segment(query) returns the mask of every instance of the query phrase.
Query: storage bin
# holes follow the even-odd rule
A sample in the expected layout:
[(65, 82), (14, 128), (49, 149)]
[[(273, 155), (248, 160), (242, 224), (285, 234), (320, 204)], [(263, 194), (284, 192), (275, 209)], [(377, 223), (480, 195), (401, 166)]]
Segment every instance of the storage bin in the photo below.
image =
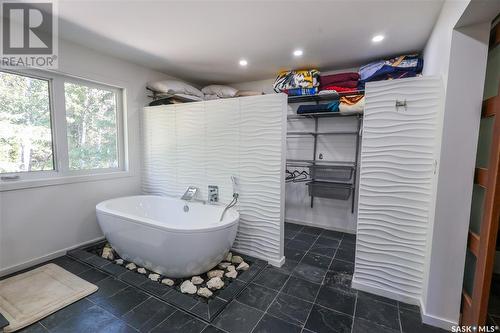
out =
[(353, 168), (348, 166), (338, 166), (316, 165), (309, 166), (311, 178), (315, 180), (347, 182), (351, 180), (353, 173)]
[(343, 200), (347, 200), (350, 196), (352, 190), (351, 185), (331, 183), (329, 182), (314, 181), (307, 183), (309, 191), (309, 195), (313, 197), (318, 197), (334, 199)]

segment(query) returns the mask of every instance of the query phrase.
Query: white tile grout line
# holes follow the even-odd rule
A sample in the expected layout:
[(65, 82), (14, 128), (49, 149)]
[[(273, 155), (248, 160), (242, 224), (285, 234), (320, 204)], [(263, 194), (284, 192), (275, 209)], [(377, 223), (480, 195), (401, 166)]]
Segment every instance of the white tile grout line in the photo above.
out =
[[(218, 317), (223, 313), (232, 302), (237, 302), (243, 305), (259, 311), (263, 311), (261, 310), (238, 301), (237, 298), (245, 290), (253, 283), (257, 285), (262, 286), (261, 285), (254, 282), (267, 268), (267, 266), (260, 270), (260, 271), (257, 275), (250, 279), (245, 285), (245, 287), (236, 294), (233, 297), (223, 309), (217, 314), (216, 318), (214, 318), (213, 322), (210, 322), (209, 326), (213, 326), (223, 331), (224, 332), (229, 333), (229, 332), (217, 326), (215, 326), (215, 322)], [(254, 326), (251, 331), (253, 331), (258, 324), (262, 318), (266, 313), (265, 311), (262, 316), (259, 319)], [(275, 291), (275, 290), (265, 287), (268, 289)], [(206, 328), (205, 326), (204, 331)]]
[[(120, 292), (126, 289), (131, 287), (140, 291), (140, 292), (145, 293), (148, 297), (147, 299), (131, 309), (124, 314), (124, 315), (137, 307), (145, 302), (150, 298), (158, 300), (174, 308), (176, 310), (173, 312), (151, 329), (152, 330), (168, 319), (174, 314), (179, 311), (186, 313), (196, 319), (201, 320), (195, 316), (191, 315), (188, 311), (178, 308), (169, 303), (162, 300), (157, 296), (151, 295), (146, 293), (142, 290), (135, 286), (125, 281), (119, 280), (115, 275), (109, 275), (109, 273), (105, 272), (109, 276), (97, 282), (99, 282), (108, 279), (116, 280), (125, 284), (126, 286), (125, 288), (121, 289), (113, 294), (106, 297), (108, 298), (114, 296)], [(112, 313), (108, 311), (97, 303), (86, 297), (87, 300), (109, 313), (123, 322), (130, 327), (138, 332), (135, 328), (129, 325), (124, 321), (116, 316)], [(93, 266), (92, 268), (99, 270)]]
[[(124, 290), (131, 287), (140, 291), (141, 292), (146, 294), (148, 298), (153, 298), (162, 302), (174, 308), (176, 310), (173, 312), (163, 320), (151, 329), (150, 331), (157, 327), (161, 324), (167, 320), (174, 314), (178, 311), (183, 312), (200, 321), (206, 324), (208, 324), (196, 316), (192, 315), (188, 310), (181, 309), (174, 305), (164, 301), (160, 297), (155, 295), (151, 295), (145, 292), (141, 289), (136, 286), (129, 283), (121, 280), (107, 272), (104, 271), (104, 273), (109, 276), (97, 282), (99, 282), (109, 278), (123, 283), (127, 286), (124, 288), (119, 290), (106, 298), (112, 297)], [(117, 317), (112, 313), (108, 311), (97, 303), (86, 297), (87, 300), (109, 313), (123, 322), (130, 327), (138, 332), (135, 328), (129, 325), (124, 321)], [(90, 267), (102, 272), (102, 269), (92, 266)], [(134, 310), (138, 306), (146, 301), (147, 299), (138, 305), (133, 308)], [(84, 262), (84, 264), (89, 266), (91, 265)], [(209, 324), (204, 327), (205, 328), (211, 324)], [(70, 257), (74, 260), (76, 259)], [(126, 312), (127, 313), (133, 309)]]
[(292, 275), (292, 273), (290, 273), (278, 292), (277, 293), (276, 295), (266, 308), (262, 315), (256, 323), (250, 332), (253, 332), (259, 323), (268, 311), (269, 309), (275, 301), (289, 280)]
[[(281, 287), (277, 292), (276, 295), (263, 312), (262, 316), (259, 319), (250, 332), (253, 332), (259, 323), (262, 319), (268, 312), (269, 309), (274, 302), (277, 298), (289, 280), (292, 275), (292, 273), (291, 271), (286, 280)], [(268, 286), (263, 286), (264, 287), (271, 290), (276, 291), (276, 290), (266, 287)], [(264, 270), (263, 269), (259, 275), (263, 273)], [(253, 282), (256, 284), (260, 286), (262, 286), (260, 284)], [(257, 278), (257, 277), (253, 280), (255, 281)], [(291, 239), (295, 238), (296, 234), (295, 236)], [(298, 234), (300, 231), (296, 233)], [(302, 230), (303, 228), (299, 229)], [(261, 311), (263, 310), (258, 309)]]
[[(89, 295), (79, 300), (80, 301), (84, 299), (91, 303), (90, 307), (85, 309), (84, 311), (85, 311), (91, 307), (96, 306), (100, 308), (114, 317), (121, 321), (126, 325), (133, 329), (133, 330), (137, 331), (136, 329), (124, 321), (123, 320), (101, 306), (99, 304), (88, 298)], [(41, 321), (42, 319), (37, 322), (48, 332), (52, 331), (50, 330), (46, 327), (45, 327)], [(128, 287), (124, 288), (119, 290), (113, 294), (107, 297), (111, 297), (122, 291)], [(110, 277), (109, 276), (96, 282), (94, 283), (97, 283), (106, 279)], [(62, 320), (64, 321), (59, 322), (57, 326), (56, 327), (61, 323), (66, 321), (67, 320)], [(81, 274), (87, 271), (89, 271), (87, 270), (80, 273)], [(92, 269), (94, 267), (92, 267), (88, 270)], [(74, 274), (78, 277), (79, 275)], [(143, 302), (139, 303), (142, 304)]]
[[(262, 315), (257, 322), (250, 332), (253, 332), (259, 323), (266, 314), (270, 315), (278, 319), (283, 320), (281, 319), (276, 317), (271, 314), (267, 314), (269, 309), (276, 300), (292, 276), (294, 268), (288, 275), (288, 277), (279, 290), (276, 295), (266, 308)], [(301, 261), (306, 255), (315, 243), (319, 237), (319, 236), (322, 232), (321, 233), (317, 235), (312, 235), (316, 237), (309, 247), (305, 252), (298, 262), (300, 263)], [(305, 320), (303, 324), (298, 327), (302, 326), (301, 328), (301, 332), (302, 332), (308, 319), (309, 313)], [(293, 239), (303, 230), (303, 226), (294, 236), (292, 239)], [(315, 305), (313, 301), (311, 308)], [(306, 301), (305, 300), (298, 298), (297, 299), (304, 301)], [(320, 286), (317, 293), (319, 293)], [(260, 284), (253, 282), (256, 284), (260, 285)], [(264, 287), (271, 289), (265, 286), (263, 286), (263, 287)], [(264, 271), (261, 271), (261, 275), (262, 273)], [(253, 280), (255, 281), (257, 277)], [(308, 312), (310, 313), (311, 310)]]
[(357, 293), (356, 294), (354, 310), (352, 318), (351, 333), (355, 333), (352, 331), (354, 330), (355, 318), (355, 314), (356, 314), (358, 298)]
[[(107, 275), (107, 277), (103, 279), (98, 281), (98, 282), (106, 279), (111, 278), (125, 284), (127, 286), (124, 288), (119, 290), (113, 294), (107, 297), (111, 297), (126, 289), (127, 288), (131, 287), (138, 290), (143, 293), (145, 293), (148, 297), (153, 298), (162, 302), (172, 307), (176, 310), (164, 320), (154, 327), (154, 328), (158, 326), (176, 312), (180, 311), (208, 325), (204, 329), (208, 326), (212, 325), (212, 319), (205, 320), (190, 312), (197, 304), (193, 305), (190, 309), (185, 309), (181, 308), (175, 304), (173, 304), (164, 300), (159, 296), (151, 294), (138, 286), (122, 280), (108, 272), (102, 270), (102, 267), (96, 267), (86, 262), (84, 262), (77, 258), (69, 257), (73, 261), (79, 262), (89, 267), (89, 269), (84, 271), (85, 272), (92, 269), (99, 271)], [(236, 294), (233, 297), (231, 301), (235, 299), (245, 288), (257, 278), (256, 275), (247, 282), (239, 280), (241, 282), (245, 283), (245, 287)], [(265, 267), (260, 269), (259, 276), (265, 269)], [(223, 312), (226, 305), (217, 315), (217, 316)], [(90, 301), (93, 303), (99, 306), (97, 303)], [(121, 274), (128, 273), (126, 272)], [(83, 272), (79, 273), (82, 274)]]
[[(108, 313), (112, 316), (116, 318), (127, 326), (133, 329), (134, 331), (138, 332), (140, 331), (136, 329), (127, 323), (119, 317), (114, 314), (103, 307), (99, 304), (91, 300), (86, 297), (85, 299), (86, 299), (95, 306), (99, 307), (99, 308)], [(116, 295), (118, 293), (116, 293), (112, 295)], [(49, 332), (51, 331), (49, 330), (48, 330)], [(124, 290), (123, 288), (122, 290)]]
[[(267, 313), (269, 309), (274, 302), (282, 291), (284, 287), (289, 280), (292, 276), (293, 270), (291, 271), (287, 279), (282, 286), (261, 316), (255, 325), (252, 329), (252, 332), (266, 313), (267, 314), (275, 318), (280, 319), (271, 314)], [(326, 274), (325, 274), (319, 287), (314, 300), (312, 303), (312, 306), (306, 319), (302, 327), (303, 332), (305, 328), (305, 325), (316, 302), (320, 290), (323, 285)], [(307, 234), (315, 237), (315, 239), (308, 248), (298, 262), (300, 263), (305, 256), (311, 252), (309, 252), (323, 232), (323, 231), (316, 235)], [(191, 316), (192, 316), (188, 311), (174, 307), (176, 310), (150, 330), (152, 330), (157, 327), (167, 320), (178, 311), (184, 312)], [(129, 325), (124, 321), (117, 317), (112, 313), (103, 308), (98, 304), (91, 300), (87, 298), (88, 301), (109, 313), (114, 317), (121, 321), (128, 326), (135, 330), (136, 329)], [(125, 283), (126, 287), (117, 291), (108, 297), (111, 297), (126, 289), (130, 287), (137, 289), (137, 287), (129, 284), (126, 281), (117, 280)], [(326, 268), (327, 273), (334, 259), (343, 238), (343, 234), (342, 237), (339, 241), (339, 245), (338, 245), (327, 269)], [(129, 312), (135, 309), (144, 303), (151, 298), (156, 299), (158, 298), (153, 296), (149, 295), (149, 297), (145, 300), (134, 307), (125, 313), (124, 315)], [(297, 299), (311, 303), (311, 302), (287, 294), (287, 295)], [(303, 226), (296, 234), (292, 239), (293, 239), (303, 230)], [(203, 329), (204, 330), (211, 325), (206, 323), (205, 321), (200, 321), (207, 324)], [(110, 275), (106, 278), (116, 279), (114, 275)], [(240, 302), (238, 302), (251, 308), (255, 308)], [(258, 275), (262, 274), (265, 269), (260, 271)], [(245, 286), (248, 287), (252, 280)], [(92, 265), (89, 269), (93, 268), (96, 269)], [(319, 254), (310, 253), (315, 255), (321, 255)], [(107, 279), (98, 280), (98, 282)], [(269, 289), (271, 289), (266, 286), (262, 286)], [(253, 280), (254, 280), (258, 277), (255, 276)], [(232, 299), (237, 302), (236, 298)], [(195, 315), (193, 318), (197, 319)], [(41, 323), (42, 327), (46, 329)], [(226, 332), (225, 330), (221, 329), (221, 330)], [(88, 267), (89, 265), (85, 263)], [(261, 285), (256, 283), (254, 284)], [(325, 307), (326, 309), (330, 308)], [(256, 310), (263, 311), (258, 309)], [(165, 303), (169, 305), (171, 304)], [(83, 272), (79, 273), (82, 274)], [(356, 299), (357, 302), (357, 296)]]
[(401, 319), (400, 308), (400, 304), (398, 300), (397, 302), (397, 307), (398, 315), (398, 319), (400, 331), (401, 333), (403, 332), (402, 327)]
[[(160, 326), (162, 323), (166, 321), (171, 317), (177, 312), (179, 311), (184, 312), (188, 314), (187, 312), (177, 309), (174, 311), (168, 316), (163, 320), (159, 322), (156, 326), (152, 327), (148, 332), (149, 332), (153, 331), (156, 327)], [(199, 320), (199, 319), (193, 316), (192, 317), (194, 318)], [(208, 326), (208, 325), (203, 328), (203, 330)]]
[[(341, 240), (342, 240), (344, 236), (342, 233), (342, 237), (330, 261), (329, 267), (328, 267), (320, 285), (320, 287), (317, 292), (313, 302), (313, 304), (307, 316), (303, 327), (302, 328), (301, 333), (304, 332), (307, 322), (313, 309), (316, 304), (317, 298), (321, 289), (324, 284), (324, 281), (328, 272), (329, 268), (331, 265), (336, 254), (338, 250), (338, 246), (340, 246)], [(323, 232), (323, 230), (320, 234), (320, 236)], [(318, 236), (319, 239), (319, 234)]]

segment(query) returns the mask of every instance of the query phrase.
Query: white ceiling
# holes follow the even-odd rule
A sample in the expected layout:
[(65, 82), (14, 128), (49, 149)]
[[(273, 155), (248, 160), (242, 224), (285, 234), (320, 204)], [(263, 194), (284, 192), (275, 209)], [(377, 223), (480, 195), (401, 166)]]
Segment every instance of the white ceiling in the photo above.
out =
[[(59, 1), (60, 31), (61, 37), (100, 51), (191, 81), (201, 83), (216, 83), (241, 82), (273, 77), (278, 70), (310, 66), (325, 70), (353, 67), (373, 59), (422, 49), (433, 27), (442, 6), (442, 0), (396, 0), (276, 1), (71, 1)], [(376, 34), (385, 34), (385, 41), (374, 45), (370, 39)], [(292, 51), (297, 48), (304, 49), (304, 55), (299, 59), (292, 57)], [(237, 64), (240, 58), (248, 59), (248, 66), (244, 69)]]

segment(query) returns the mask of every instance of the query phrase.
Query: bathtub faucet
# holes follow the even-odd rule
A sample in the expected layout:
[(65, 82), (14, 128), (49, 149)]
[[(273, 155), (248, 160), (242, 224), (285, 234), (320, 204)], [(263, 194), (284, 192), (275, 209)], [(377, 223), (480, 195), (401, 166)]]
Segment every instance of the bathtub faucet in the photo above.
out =
[(188, 201), (192, 201), (196, 195), (199, 189), (193, 186), (189, 186), (184, 194), (181, 198), (181, 200)]
[(183, 199), (186, 203), (184, 207), (184, 211), (187, 212), (189, 211), (189, 206), (186, 204), (189, 202), (194, 202), (192, 201), (200, 202), (205, 205), (206, 203), (206, 201), (201, 199), (197, 199), (196, 196), (199, 190), (198, 188), (190, 185), (184, 194), (181, 198), (182, 201)]

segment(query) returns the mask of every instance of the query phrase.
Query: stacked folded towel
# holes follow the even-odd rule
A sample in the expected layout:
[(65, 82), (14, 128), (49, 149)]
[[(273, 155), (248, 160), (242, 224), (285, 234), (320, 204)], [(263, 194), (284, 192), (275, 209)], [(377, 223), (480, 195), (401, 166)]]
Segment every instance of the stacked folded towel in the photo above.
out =
[(319, 72), (314, 69), (309, 70), (300, 70), (280, 72), (277, 77), (274, 84), (274, 91), (280, 93), (278, 92), (283, 92), (289, 95), (297, 96), (308, 95), (314, 95), (318, 93), (319, 79)]
[(360, 80), (360, 84), (358, 88), (364, 89), (364, 85), (366, 82), (414, 77), (422, 72), (423, 66), (423, 59), (417, 54), (413, 54), (411, 55), (404, 55), (390, 59), (372, 62), (363, 66), (359, 70)]
[(364, 109), (365, 100), (364, 95), (354, 95), (350, 96), (342, 96), (339, 101), (340, 103), (339, 107), (339, 111), (342, 113), (348, 112), (351, 113), (351, 112), (362, 113)]
[(358, 82), (359, 78), (359, 74), (355, 72), (346, 72), (348, 73), (343, 73), (328, 75), (320, 76), (320, 90), (324, 91), (325, 90), (334, 90), (338, 92), (348, 92), (357, 90)]
[(339, 102), (340, 101), (336, 100), (327, 104), (307, 105), (300, 105), (297, 110), (297, 114), (307, 114), (311, 113), (330, 112), (338, 112), (339, 110)]

